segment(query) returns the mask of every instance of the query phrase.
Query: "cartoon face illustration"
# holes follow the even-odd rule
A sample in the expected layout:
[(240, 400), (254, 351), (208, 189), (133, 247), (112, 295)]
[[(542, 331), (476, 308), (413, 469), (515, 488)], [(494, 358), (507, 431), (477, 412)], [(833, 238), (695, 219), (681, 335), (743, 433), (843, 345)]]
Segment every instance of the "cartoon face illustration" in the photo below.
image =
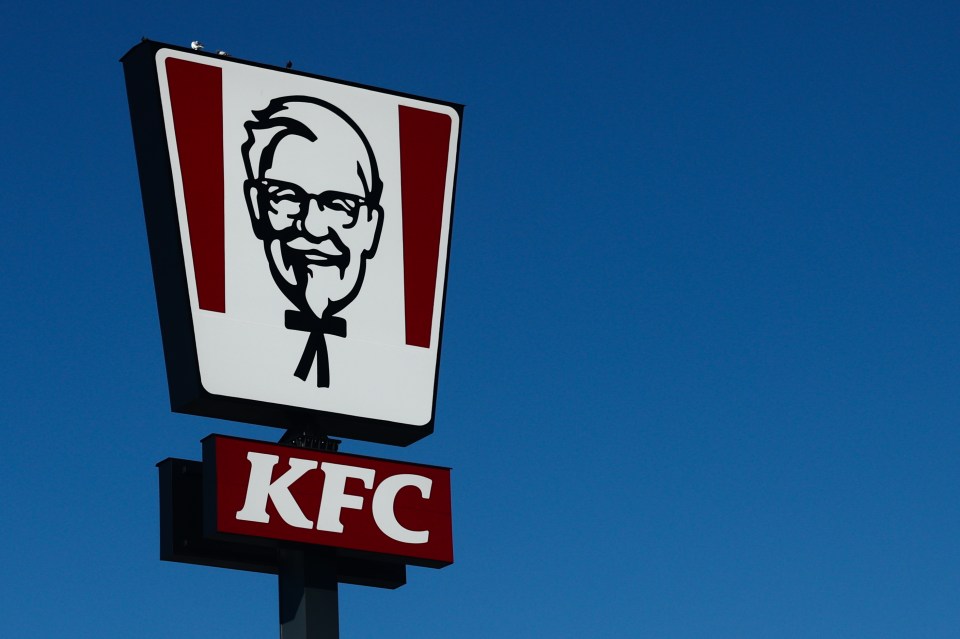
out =
[(354, 300), (362, 287), (367, 261), (375, 255), (384, 219), (379, 200), (383, 189), (374, 153), (365, 135), (351, 118), (332, 104), (307, 96), (292, 96), (273, 99), (265, 109), (253, 112), (253, 119), (245, 124), (248, 138), (241, 148), (247, 177), (244, 185), (246, 202), (255, 235), (262, 241), (271, 273), (278, 288), (298, 310), (286, 312), (286, 328), (311, 333), (295, 375), (305, 381), (315, 359), (317, 363), (317, 386), (329, 387), (325, 335), (346, 336), (346, 321), (335, 315)]

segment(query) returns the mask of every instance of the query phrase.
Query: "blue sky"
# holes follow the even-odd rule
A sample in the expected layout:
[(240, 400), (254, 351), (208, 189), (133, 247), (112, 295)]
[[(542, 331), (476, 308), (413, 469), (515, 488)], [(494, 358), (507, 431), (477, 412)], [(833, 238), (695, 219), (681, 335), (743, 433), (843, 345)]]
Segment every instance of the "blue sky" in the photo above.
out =
[(0, 460), (0, 629), (8, 637), (276, 637), (276, 581), (269, 576), (159, 562), (156, 462), (168, 456), (200, 458), (199, 440), (211, 432), (275, 440), (280, 431), (170, 413), (120, 56), (142, 37), (182, 45), (196, 39), (244, 58), (466, 104), (435, 435), (406, 449), (346, 441), (345, 451), (453, 467), (455, 564), (440, 571), (410, 568), (407, 585), (396, 591), (341, 587), (341, 628), (343, 637), (568, 637), (747, 638), (956, 637), (960, 631), (960, 302), (960, 119), (960, 4), (944, 2), (805, 3), (350, 3), (63, 3), (41, 0), (0, 9), (0, 129), (6, 158), (0, 178), (3, 322), (0, 412), (5, 438)]

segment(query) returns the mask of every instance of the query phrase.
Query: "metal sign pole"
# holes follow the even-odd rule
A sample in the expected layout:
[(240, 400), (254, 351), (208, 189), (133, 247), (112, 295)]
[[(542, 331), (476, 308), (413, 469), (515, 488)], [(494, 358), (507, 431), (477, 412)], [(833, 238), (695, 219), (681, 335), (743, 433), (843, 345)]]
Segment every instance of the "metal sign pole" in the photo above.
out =
[(339, 639), (338, 584), (334, 557), (321, 551), (308, 551), (282, 548), (279, 552), (279, 599), (280, 639)]

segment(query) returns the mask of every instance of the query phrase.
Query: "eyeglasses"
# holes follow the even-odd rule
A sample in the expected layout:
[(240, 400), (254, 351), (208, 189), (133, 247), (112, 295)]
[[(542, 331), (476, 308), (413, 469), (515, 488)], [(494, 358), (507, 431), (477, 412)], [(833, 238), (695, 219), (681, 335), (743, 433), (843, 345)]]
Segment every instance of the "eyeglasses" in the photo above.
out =
[(271, 213), (292, 218), (306, 215), (310, 202), (314, 200), (321, 209), (343, 213), (349, 216), (352, 220), (356, 220), (358, 208), (365, 203), (365, 198), (356, 195), (334, 191), (325, 191), (320, 194), (312, 194), (307, 192), (297, 184), (280, 180), (263, 178), (258, 180), (247, 180), (248, 185), (256, 186), (261, 200), (261, 206), (265, 206)]

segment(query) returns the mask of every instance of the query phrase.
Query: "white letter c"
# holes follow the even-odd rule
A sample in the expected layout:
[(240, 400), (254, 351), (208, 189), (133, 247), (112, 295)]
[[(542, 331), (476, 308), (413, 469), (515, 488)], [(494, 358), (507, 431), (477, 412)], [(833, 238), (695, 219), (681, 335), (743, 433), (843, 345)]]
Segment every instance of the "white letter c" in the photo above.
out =
[(422, 544), (427, 543), (429, 536), (429, 531), (413, 531), (403, 527), (397, 520), (394, 511), (394, 505), (396, 497), (400, 490), (407, 486), (417, 487), (424, 499), (429, 499), (432, 486), (432, 480), (426, 477), (410, 474), (398, 474), (384, 480), (378, 487), (373, 498), (372, 509), (375, 521), (380, 529), (389, 537), (399, 542), (413, 544)]

